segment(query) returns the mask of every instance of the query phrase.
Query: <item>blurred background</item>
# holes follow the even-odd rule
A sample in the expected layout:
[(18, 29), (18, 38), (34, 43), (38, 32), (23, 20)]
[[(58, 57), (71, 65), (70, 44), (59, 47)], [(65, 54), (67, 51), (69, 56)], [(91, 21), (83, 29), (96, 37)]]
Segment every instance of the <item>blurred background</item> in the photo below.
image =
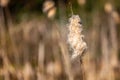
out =
[[(120, 0), (0, 0), (0, 80), (120, 80)], [(66, 25), (69, 24), (69, 18), (74, 14), (79, 15), (82, 21), (83, 27), (83, 33), (88, 46), (88, 49), (82, 60), (82, 64), (78, 61), (71, 63), (69, 56), (71, 53), (69, 52), (67, 42), (66, 43), (68, 30)]]

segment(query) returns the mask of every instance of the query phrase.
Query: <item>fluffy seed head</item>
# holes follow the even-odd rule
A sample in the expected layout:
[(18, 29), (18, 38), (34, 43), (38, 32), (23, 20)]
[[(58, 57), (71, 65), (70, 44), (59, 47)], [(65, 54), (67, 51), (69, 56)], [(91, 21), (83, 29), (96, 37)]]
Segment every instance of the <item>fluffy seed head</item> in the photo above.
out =
[(83, 37), (84, 39), (84, 35), (82, 35), (82, 26), (80, 17), (77, 15), (73, 15), (69, 20), (68, 31), (69, 29), (68, 38), (68, 43), (70, 47), (70, 49), (71, 49), (73, 53), (72, 52), (72, 57), (70, 58), (75, 59), (78, 57), (82, 56), (84, 51), (85, 51), (87, 47), (86, 42), (84, 42)]

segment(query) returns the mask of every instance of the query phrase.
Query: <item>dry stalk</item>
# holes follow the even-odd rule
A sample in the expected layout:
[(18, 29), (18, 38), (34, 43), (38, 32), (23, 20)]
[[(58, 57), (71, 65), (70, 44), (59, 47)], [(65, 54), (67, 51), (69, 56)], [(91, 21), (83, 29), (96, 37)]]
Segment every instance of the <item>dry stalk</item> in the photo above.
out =
[(28, 62), (27, 61), (23, 69), (23, 76), (24, 80), (32, 80), (33, 79), (33, 75), (34, 75), (33, 69), (30, 63)]
[(63, 60), (64, 60), (65, 70), (68, 77), (68, 80), (74, 80), (74, 78), (71, 72), (72, 72), (71, 69), (70, 61), (68, 52), (66, 47), (63, 42), (59, 42), (59, 45), (61, 49)]
[(44, 59), (45, 53), (44, 49), (45, 47), (43, 42), (39, 42), (38, 56), (38, 67), (37, 80), (42, 80), (40, 79), (45, 80), (45, 77), (43, 73), (44, 73)]
[(118, 43), (117, 39), (118, 41), (117, 36), (116, 27), (115, 22), (112, 16), (112, 14), (110, 14), (108, 19), (109, 25), (110, 30), (109, 28), (110, 32), (111, 44), (111, 50), (110, 48), (111, 52), (110, 55), (111, 53), (111, 66), (114, 68), (118, 66), (118, 56), (117, 58), (118, 54), (117, 56), (118, 52)]
[(103, 27), (101, 31), (101, 42), (102, 46), (101, 44), (102, 54), (102, 65), (101, 63), (102, 66), (100, 71), (100, 75), (98, 76), (98, 80), (114, 80), (114, 77), (113, 72), (111, 68), (110, 61), (110, 51), (109, 53), (110, 50), (109, 49), (107, 36), (107, 32), (104, 25), (103, 26)]

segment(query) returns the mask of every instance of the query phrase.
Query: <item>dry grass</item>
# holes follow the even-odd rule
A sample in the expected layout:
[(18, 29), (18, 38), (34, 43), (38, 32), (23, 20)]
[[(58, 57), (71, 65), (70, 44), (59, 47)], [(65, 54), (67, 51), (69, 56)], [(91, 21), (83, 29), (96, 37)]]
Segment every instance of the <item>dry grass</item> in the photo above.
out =
[[(32, 19), (28, 21), (24, 21), (19, 24), (15, 25), (14, 26), (13, 21), (11, 25), (10, 25), (9, 21), (7, 27), (8, 27), (7, 31), (8, 31), (7, 33), (5, 28), (4, 30), (5, 25), (1, 25), (0, 27), (1, 37), (0, 47), (2, 48), (0, 50), (1, 66), (0, 70), (1, 80), (44, 80), (57, 80), (61, 79), (68, 80), (74, 80), (75, 76), (73, 73), (70, 56), (70, 54), (68, 50), (68, 46), (66, 42), (64, 41), (63, 36), (64, 35), (61, 35), (59, 27), (57, 23), (52, 21), (53, 20), (48, 20), (43, 18), (39, 19), (32, 18)], [(80, 68), (78, 68), (79, 71)]]
[[(52, 13), (54, 14), (48, 17), (51, 19), (44, 18), (46, 17), (41, 17), (35, 16), (25, 20), (24, 16), (22, 20), (19, 24), (14, 24), (14, 22), (12, 22), (11, 17), (9, 11), (5, 10), (8, 13), (5, 15), (4, 13), (0, 8), (0, 63), (0, 80), (115, 80), (119, 79), (120, 70), (118, 56), (118, 47), (119, 47), (118, 43), (116, 26), (113, 17), (113, 13), (108, 13), (104, 14), (98, 13), (93, 14), (93, 24), (91, 28), (91, 29), (85, 31), (85, 38), (88, 44), (88, 49), (87, 54), (83, 56), (84, 52), (85, 51), (87, 47), (86, 43), (83, 38), (83, 35), (82, 30), (84, 30), (81, 24), (81, 20), (79, 16), (73, 15), (72, 16), (69, 20), (69, 24), (66, 29), (60, 25), (55, 21), (53, 20), (55, 13)], [(66, 37), (68, 35), (68, 43)], [(66, 34), (67, 30), (69, 34)], [(5, 16), (8, 18), (6, 19), (5, 20)], [(55, 7), (53, 3), (52, 6), (54, 6)], [(67, 24), (63, 24), (61, 25), (65, 25)], [(82, 58), (82, 62), (81, 64), (81, 60)], [(45, 13), (47, 13), (46, 10)]]

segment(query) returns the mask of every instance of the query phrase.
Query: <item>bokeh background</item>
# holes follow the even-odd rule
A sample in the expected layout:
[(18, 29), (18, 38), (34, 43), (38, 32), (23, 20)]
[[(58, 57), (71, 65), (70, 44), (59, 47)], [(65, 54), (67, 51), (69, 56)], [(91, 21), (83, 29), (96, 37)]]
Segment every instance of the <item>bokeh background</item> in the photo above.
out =
[[(0, 80), (120, 80), (120, 0), (0, 0)], [(87, 42), (88, 48), (86, 53), (82, 59), (82, 64), (78, 61), (71, 63), (69, 55), (71, 55), (70, 51), (69, 53), (67, 42), (66, 43), (68, 30), (66, 25), (69, 24), (69, 18), (73, 15), (79, 15), (82, 21), (83, 27), (83, 33), (85, 37), (85, 41)]]

